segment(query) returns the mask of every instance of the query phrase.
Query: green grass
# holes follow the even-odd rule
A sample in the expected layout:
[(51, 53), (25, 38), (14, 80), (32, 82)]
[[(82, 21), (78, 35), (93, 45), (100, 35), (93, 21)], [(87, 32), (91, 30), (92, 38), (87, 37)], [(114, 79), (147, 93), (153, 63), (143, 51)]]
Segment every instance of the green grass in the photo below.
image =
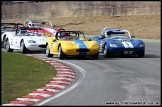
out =
[(1, 93), (2, 96), (1, 97), (2, 99), (1, 104), (4, 104), (9, 103), (10, 100), (14, 100), (14, 99), (22, 97), (24, 95), (26, 95), (35, 90), (39, 88), (49, 82), (56, 74), (55, 68), (50, 65), (49, 64), (37, 59), (33, 58), (29, 56), (26, 56), (22, 54), (9, 53), (5, 52), (1, 52), (1, 67), (2, 65), (1, 72), (1, 83), (2, 88)]

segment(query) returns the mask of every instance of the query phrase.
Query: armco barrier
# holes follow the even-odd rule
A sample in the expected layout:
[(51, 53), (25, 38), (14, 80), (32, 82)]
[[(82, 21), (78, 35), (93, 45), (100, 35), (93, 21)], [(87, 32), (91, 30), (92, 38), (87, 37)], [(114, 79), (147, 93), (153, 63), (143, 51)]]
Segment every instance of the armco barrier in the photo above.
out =
[(45, 18), (58, 17), (66, 17), (83, 16), (90, 15), (88, 16), (105, 15), (112, 16), (131, 15), (142, 15), (157, 14), (161, 14), (161, 2), (159, 1), (53, 1), (49, 2), (41, 2), (31, 3), (15, 4), (1, 5), (1, 18), (3, 19), (22, 18), (37, 18), (41, 17)]

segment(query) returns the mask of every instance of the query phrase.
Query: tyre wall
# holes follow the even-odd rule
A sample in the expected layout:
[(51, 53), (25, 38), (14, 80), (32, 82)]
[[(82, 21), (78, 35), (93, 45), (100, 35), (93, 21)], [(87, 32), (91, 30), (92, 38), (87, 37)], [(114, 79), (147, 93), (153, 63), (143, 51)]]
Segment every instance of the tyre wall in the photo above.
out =
[(113, 16), (132, 15), (142, 15), (157, 14), (161, 14), (161, 2), (159, 1), (114, 1), (52, 1), (50, 2), (45, 2), (31, 3), (15, 4), (5, 5), (1, 5), (1, 18), (3, 19), (22, 18), (37, 18), (42, 17), (46, 18), (57, 17), (66, 17), (85, 16), (97, 16), (102, 15)]

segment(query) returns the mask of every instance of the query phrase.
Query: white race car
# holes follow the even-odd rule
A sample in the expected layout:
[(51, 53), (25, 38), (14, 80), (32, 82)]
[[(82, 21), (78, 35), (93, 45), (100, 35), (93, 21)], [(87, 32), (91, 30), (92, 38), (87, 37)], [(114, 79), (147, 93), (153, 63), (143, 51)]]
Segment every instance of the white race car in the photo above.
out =
[(4, 49), (6, 45), (6, 33), (4, 32), (10, 32), (15, 33), (16, 29), (23, 27), (25, 26), (21, 23), (1, 23), (1, 44), (3, 44)]
[[(13, 50), (20, 50), (22, 54), (23, 53), (24, 53), (28, 51), (45, 51), (46, 47), (46, 41), (47, 37), (45, 35), (41, 34), (40, 34), (37, 32), (44, 29), (39, 28), (34, 28), (22, 27), (24, 28), (17, 29), (15, 33), (11, 32), (6, 32), (6, 51), (9, 52), (13, 52)], [(31, 31), (33, 32), (30, 32)]]

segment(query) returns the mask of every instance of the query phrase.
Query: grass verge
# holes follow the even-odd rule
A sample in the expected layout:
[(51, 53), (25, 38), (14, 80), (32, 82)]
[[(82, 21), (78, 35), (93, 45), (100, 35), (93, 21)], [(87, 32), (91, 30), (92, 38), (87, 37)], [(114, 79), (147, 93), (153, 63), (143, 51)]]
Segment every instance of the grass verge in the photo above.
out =
[(53, 67), (47, 63), (33, 58), (29, 56), (26, 56), (22, 54), (9, 53), (5, 52), (1, 52), (1, 60), (2, 66), (1, 71), (1, 75), (2, 81), (1, 79), (2, 86), (1, 95), (2, 101), (1, 99), (1, 104), (5, 104), (10, 102), (9, 101), (20, 97), (24, 95), (26, 95), (34, 90), (38, 89), (39, 88), (49, 82), (56, 74), (54, 67)]

